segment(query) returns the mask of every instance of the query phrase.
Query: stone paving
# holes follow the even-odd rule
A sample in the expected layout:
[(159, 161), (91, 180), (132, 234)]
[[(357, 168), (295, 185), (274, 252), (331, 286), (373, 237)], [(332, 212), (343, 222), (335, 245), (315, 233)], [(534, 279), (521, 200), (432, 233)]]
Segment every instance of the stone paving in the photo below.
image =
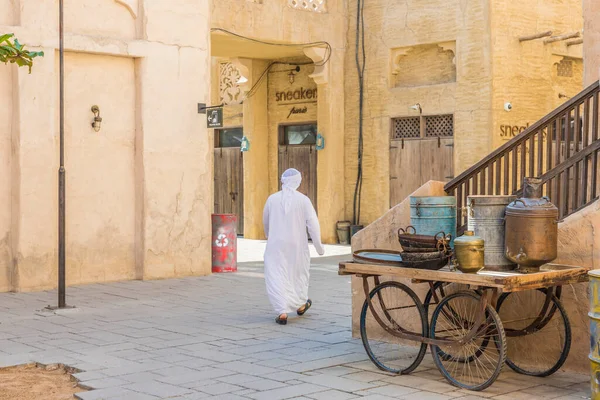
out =
[(360, 340), (352, 339), (350, 329), (350, 278), (337, 276), (337, 258), (315, 258), (312, 270), (310, 296), (315, 304), (303, 318), (290, 318), (287, 326), (277, 325), (265, 294), (261, 263), (241, 264), (237, 273), (158, 281), (138, 281), (70, 287), (67, 302), (77, 308), (54, 313), (40, 310), (56, 301), (56, 292), (0, 294), (0, 368), (35, 361), (43, 364), (62, 363), (84, 371), (75, 375), (83, 386), (95, 389), (78, 395), (83, 400), (209, 399), (246, 400), (311, 399), (316, 400), (459, 399), (589, 399), (588, 376), (560, 372), (546, 379), (521, 376), (506, 370), (488, 391), (478, 393), (459, 390), (445, 382), (427, 355), (422, 365), (413, 375), (391, 376), (376, 369), (367, 358)]

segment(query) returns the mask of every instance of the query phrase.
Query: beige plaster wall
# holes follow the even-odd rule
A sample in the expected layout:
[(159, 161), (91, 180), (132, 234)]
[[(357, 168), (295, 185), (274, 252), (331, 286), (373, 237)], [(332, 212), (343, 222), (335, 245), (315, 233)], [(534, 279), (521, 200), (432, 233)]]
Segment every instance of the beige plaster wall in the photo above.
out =
[(293, 9), (287, 5), (287, 1), (266, 1), (258, 3), (248, 1), (226, 0), (213, 0), (211, 6), (211, 26), (227, 29), (244, 36), (271, 41), (289, 43), (305, 43), (326, 40), (336, 49), (343, 49), (345, 45), (345, 29), (347, 22), (345, 2), (337, 0), (327, 0), (327, 13), (318, 13)]
[(584, 83), (586, 86), (591, 84), (600, 78), (600, 2), (593, 0), (583, 0), (584, 30), (584, 41), (583, 46), (585, 69)]
[[(319, 101), (317, 110), (318, 129), (326, 139), (326, 149), (319, 152), (318, 185), (318, 206), (323, 240), (328, 243), (336, 243), (335, 222), (344, 219), (344, 142), (345, 138), (344, 121), (344, 58), (346, 43), (346, 27), (347, 21), (346, 2), (332, 0), (327, 2), (327, 13), (317, 13), (293, 9), (284, 1), (254, 2), (231, 0), (214, 0), (211, 5), (212, 27), (225, 29), (254, 39), (293, 44), (327, 41), (332, 47), (332, 53), (326, 66), (315, 80), (319, 89)], [(223, 48), (213, 49), (213, 54), (230, 57), (262, 58), (271, 60), (290, 57), (303, 56), (301, 48), (297, 48), (295, 52), (287, 48), (260, 45), (241, 40), (219, 40)], [(245, 214), (245, 236), (249, 238), (263, 238), (262, 222), (258, 215), (262, 210), (267, 195), (277, 184), (276, 178), (269, 172), (268, 185), (266, 192), (255, 196), (246, 191), (244, 204)], [(249, 155), (259, 146), (256, 141), (251, 140), (251, 150), (245, 154), (245, 168), (260, 168), (255, 164), (247, 161), (255, 156)], [(262, 190), (262, 181), (246, 181), (251, 191)], [(246, 118), (255, 118), (248, 115), (244, 104), (244, 128), (255, 123), (246, 123)], [(244, 172), (245, 179), (250, 179), (254, 174)], [(270, 172), (273, 166), (273, 156), (269, 155), (270, 159)], [(264, 179), (257, 174), (255, 179)], [(270, 148), (274, 147), (274, 142), (270, 142)]]
[[(135, 189), (134, 158), (136, 92), (134, 59), (130, 58), (87, 54), (70, 52), (65, 55), (65, 114), (70, 117), (65, 120), (66, 162), (69, 189), (66, 200), (69, 211), (67, 225), (68, 266), (67, 283), (72, 284), (135, 278)], [(99, 106), (103, 122), (101, 131), (96, 133), (90, 125), (90, 108), (92, 104)]]
[[(132, 16), (129, 10), (117, 1), (113, 0), (109, 1), (105, 0), (64, 0), (64, 14), (65, 32), (96, 36), (102, 36), (123, 39), (135, 39), (136, 35), (136, 21)], [(58, 1), (54, 0), (56, 11), (58, 8)], [(135, 0), (130, 3), (136, 3), (139, 1)]]
[[(559, 264), (576, 265), (591, 269), (598, 269), (600, 257), (600, 237), (597, 233), (600, 229), (600, 201), (597, 201), (585, 209), (566, 218), (559, 226), (558, 258), (554, 262)], [(561, 299), (569, 318), (572, 330), (572, 340), (570, 353), (563, 369), (582, 373), (589, 372), (589, 320), (587, 314), (589, 310), (588, 283), (564, 286)], [(354, 236), (352, 240), (352, 250), (374, 248), (400, 250), (395, 231), (399, 227), (408, 225), (410, 221), (410, 205), (408, 199), (393, 208), (379, 219)], [(352, 276), (352, 327), (354, 336), (359, 338), (359, 318), (364, 299), (362, 279)], [(544, 346), (550, 345), (544, 341), (525, 340), (515, 351), (532, 355), (533, 362), (544, 355)], [(439, 182), (429, 182), (412, 194), (422, 196), (434, 196), (443, 194), (443, 184)], [(428, 289), (427, 285), (414, 284), (409, 280), (397, 280), (408, 285), (423, 299)], [(382, 277), (381, 281), (396, 280), (389, 277)], [(511, 341), (511, 346), (519, 346), (518, 341)]]
[[(409, 107), (418, 102), (422, 105), (424, 115), (454, 114), (455, 132), (454, 163), (456, 175), (490, 151), (489, 129), (491, 110), (491, 62), (489, 24), (489, 9), (486, 2), (467, 2), (434, 0), (420, 1), (412, 0), (392, 6), (387, 1), (379, 0), (365, 4), (367, 62), (365, 82), (363, 183), (361, 223), (373, 222), (389, 209), (389, 147), (391, 118), (419, 115)], [(391, 73), (394, 67), (394, 60), (399, 50), (437, 43), (445, 49), (451, 49), (455, 55), (456, 71), (456, 82), (414, 87), (393, 87), (395, 78)], [(346, 217), (351, 218), (357, 168), (358, 110), (357, 74), (355, 64), (355, 23), (351, 22), (348, 31), (348, 49), (345, 60), (346, 114), (346, 142), (345, 185)], [(356, 1), (349, 3), (349, 21), (355, 21)], [(419, 67), (425, 70), (430, 68), (426, 63)]]
[(12, 191), (12, 174), (11, 169), (12, 153), (11, 149), (12, 141), (13, 96), (12, 83), (15, 66), (4, 66), (0, 72), (0, 291), (6, 291), (12, 286), (12, 263), (10, 235), (10, 230), (12, 218), (12, 201), (11, 197)]
[[(549, 31), (556, 35), (581, 31), (583, 24), (581, 0), (551, 1), (526, 0), (518, 3), (501, 0), (492, 1), (491, 24), (493, 67), (493, 110), (492, 135), (494, 148), (511, 139), (513, 135), (502, 135), (501, 126), (525, 127), (534, 123), (583, 89), (583, 74), (582, 45), (566, 46), (566, 40), (545, 45), (543, 39), (519, 42), (518, 37)], [(562, 77), (557, 75), (557, 65), (564, 57), (573, 63), (573, 77)], [(509, 113), (504, 110), (504, 102), (511, 102), (513, 108)], [(559, 97), (560, 94), (569, 97)]]
[[(266, 107), (268, 90), (267, 85), (261, 85), (253, 96), (246, 100), (243, 105), (243, 125), (244, 133), (250, 143), (250, 150), (244, 156), (244, 236), (250, 238), (264, 238), (264, 232), (262, 220), (264, 205), (269, 195), (269, 127), (268, 108)], [(254, 85), (270, 62), (259, 60), (248, 61), (249, 88)]]
[[(277, 101), (276, 96), (278, 92), (294, 91), (301, 88), (308, 90), (318, 89), (316, 83), (308, 76), (314, 71), (314, 66), (310, 65), (306, 66), (301, 66), (301, 70), (296, 75), (294, 83), (290, 84), (289, 81), (288, 72), (277, 72), (294, 68), (290, 65), (276, 65), (269, 74), (268, 79), (268, 88), (267, 97), (268, 101), (269, 137), (269, 193), (276, 193), (279, 189), (279, 127), (283, 125), (313, 123), (317, 123), (317, 99), (305, 100)], [(291, 107), (302, 108), (306, 107), (306, 113), (298, 114), (290, 114)], [(310, 61), (305, 59), (300, 59), (299, 62), (305, 62)], [(318, 184), (316, 189), (319, 190)]]
[[(131, 0), (86, 0), (81, 2), (65, 1), (65, 23), (68, 27), (65, 37), (65, 123), (67, 186), (67, 278), (69, 284), (140, 278), (159, 278), (210, 273), (210, 212), (212, 208), (212, 192), (205, 189), (212, 185), (212, 138), (205, 126), (205, 119), (196, 112), (196, 102), (209, 102), (210, 74), (209, 45), (209, 4), (202, 0), (175, 0), (168, 3)], [(3, 66), (1, 88), (9, 81), (12, 88), (12, 148), (10, 185), (12, 189), (10, 206), (4, 202), (0, 211), (0, 236), (6, 233), (6, 207), (10, 207), (10, 250), (15, 270), (11, 284), (6, 285), (6, 250), (0, 249), (0, 290), (35, 290), (55, 287), (57, 280), (57, 250), (58, 92), (57, 19), (47, 17), (57, 13), (57, 3), (28, 0), (11, 0), (12, 17), (0, 20), (0, 32), (13, 32), (33, 49), (43, 49), (45, 57), (37, 59), (31, 76), (25, 69), (13, 70)], [(102, 130), (96, 134), (91, 126), (93, 115), (90, 109), (95, 104), (101, 107)], [(6, 175), (0, 175), (0, 187), (5, 197)], [(4, 144), (6, 122), (2, 118), (0, 139)], [(0, 104), (7, 104), (7, 92), (1, 89)], [(7, 155), (2, 151), (0, 160), (5, 164)]]

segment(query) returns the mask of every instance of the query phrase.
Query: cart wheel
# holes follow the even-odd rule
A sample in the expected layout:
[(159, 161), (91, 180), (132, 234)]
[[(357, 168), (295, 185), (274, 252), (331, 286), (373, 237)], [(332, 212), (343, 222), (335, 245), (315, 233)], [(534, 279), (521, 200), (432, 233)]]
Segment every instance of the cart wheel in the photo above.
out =
[[(416, 369), (423, 359), (427, 349), (427, 344), (414, 340), (401, 339), (393, 335), (380, 326), (366, 300), (362, 309), (360, 321), (360, 329), (363, 345), (370, 359), (379, 369), (397, 374), (407, 374)], [(428, 329), (427, 319), (423, 305), (416, 294), (405, 285), (397, 282), (386, 282), (379, 285), (370, 292), (371, 301), (374, 311), (385, 327), (389, 328), (397, 332), (409, 333), (421, 337), (426, 337)]]
[[(566, 311), (558, 298), (554, 295), (550, 298), (550, 302), (544, 311), (544, 304), (546, 300), (546, 288), (531, 291), (508, 293), (503, 294), (498, 300), (497, 309), (503, 321), (507, 338), (507, 365), (516, 372), (521, 374), (540, 377), (546, 377), (559, 370), (566, 360), (570, 350), (571, 340), (571, 327)], [(532, 358), (533, 353), (536, 357)], [(539, 346), (543, 345), (543, 349)]]
[[(464, 284), (441, 282), (436, 282), (433, 287), (433, 292), (430, 288), (426, 296), (424, 304), (427, 316), (429, 316), (430, 307), (435, 308), (443, 298), (451, 294), (460, 292), (469, 291), (469, 286)], [(469, 362), (473, 361), (473, 358), (481, 356), (489, 343), (489, 338), (485, 338), (480, 344), (480, 349), (466, 358), (457, 358), (462, 362)], [(461, 316), (448, 305), (446, 312), (451, 313), (453, 321), (461, 321)], [(438, 348), (438, 355), (445, 360), (449, 360), (455, 356), (445, 354), (443, 350)], [(479, 296), (482, 294), (480, 290), (473, 290), (472, 292)], [(433, 295), (434, 290), (437, 296), (437, 302)], [(463, 325), (467, 322), (463, 321), (461, 322)]]
[[(444, 377), (452, 384), (461, 388), (477, 391), (484, 390), (494, 382), (500, 373), (506, 358), (506, 338), (500, 318), (491, 305), (486, 305), (484, 319), (480, 326), (476, 327), (475, 336), (463, 345), (457, 342), (462, 339), (474, 328), (481, 309), (480, 298), (476, 293), (469, 291), (453, 293), (441, 300), (433, 313), (430, 331), (430, 338), (457, 341), (454, 345), (430, 346), (434, 362)], [(493, 341), (496, 345), (488, 346), (489, 341)]]
[[(468, 285), (456, 283), (440, 282), (435, 282), (433, 288), (433, 292), (430, 287), (424, 299), (424, 305), (426, 313), (429, 317), (430, 313), (430, 308), (434, 309), (441, 300), (448, 295), (462, 291), (468, 291)], [(473, 290), (476, 294), (481, 295), (481, 291), (477, 290)], [(437, 302), (433, 294), (434, 290), (437, 296)]]

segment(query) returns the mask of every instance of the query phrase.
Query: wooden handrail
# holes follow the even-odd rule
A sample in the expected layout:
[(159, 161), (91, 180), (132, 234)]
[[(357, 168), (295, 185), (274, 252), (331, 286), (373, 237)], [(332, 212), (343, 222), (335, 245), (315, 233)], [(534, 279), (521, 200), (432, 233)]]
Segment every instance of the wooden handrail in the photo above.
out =
[(444, 188), (448, 193), (455, 189), (458, 185), (471, 178), (491, 163), (502, 157), (508, 152), (514, 149), (530, 138), (534, 134), (581, 101), (588, 97), (600, 88), (600, 82), (597, 81), (591, 85), (574, 97), (569, 100), (559, 107), (535, 123), (506, 143), (501, 146), (477, 163), (446, 184)]
[[(559, 209), (559, 215), (561, 219), (581, 209), (600, 197), (598, 190), (600, 178), (599, 164), (600, 152), (600, 82), (597, 81), (497, 149), (447, 184), (444, 189), (448, 194), (456, 197), (458, 210), (464, 211), (470, 195), (519, 195), (522, 191), (522, 182), (525, 177), (540, 177), (544, 184), (545, 193)], [(457, 216), (457, 231), (461, 232), (466, 224), (466, 215), (461, 212)]]

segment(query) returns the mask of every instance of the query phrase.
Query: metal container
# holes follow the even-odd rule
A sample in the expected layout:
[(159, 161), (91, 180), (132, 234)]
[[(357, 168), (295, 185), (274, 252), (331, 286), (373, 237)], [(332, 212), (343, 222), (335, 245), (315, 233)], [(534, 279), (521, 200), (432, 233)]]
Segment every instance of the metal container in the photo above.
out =
[(232, 214), (212, 214), (212, 273), (231, 272), (237, 272), (237, 216)]
[(499, 271), (509, 271), (516, 269), (516, 264), (505, 257), (505, 212), (507, 205), (515, 200), (516, 196), (511, 195), (501, 196), (475, 195), (468, 197), (468, 230), (473, 232), (484, 240), (485, 244), (485, 266), (486, 270)]
[(596, 400), (596, 399), (600, 400), (600, 270), (593, 270), (588, 273), (589, 279), (589, 288), (590, 310), (588, 315), (590, 319), (590, 342), (591, 346), (589, 355), (591, 370), (591, 399)]
[(339, 244), (343, 245), (347, 245), (350, 244), (350, 229), (351, 223), (348, 221), (338, 221), (336, 225), (337, 234), (338, 236)]
[(410, 196), (410, 217), (411, 225), (415, 227), (417, 234), (433, 236), (440, 232), (451, 234), (450, 247), (453, 247), (454, 239), (456, 236), (456, 198), (453, 196), (427, 197), (415, 196)]
[(455, 247), (455, 255), (457, 263), (457, 268), (464, 273), (475, 273), (484, 268), (484, 241), (481, 237), (475, 236), (473, 231), (466, 231), (464, 235), (456, 239), (454, 243)]
[(505, 254), (508, 259), (518, 264), (520, 273), (539, 272), (539, 267), (557, 258), (558, 230), (558, 210), (547, 197), (542, 197), (542, 180), (537, 178), (524, 178), (523, 197), (509, 204), (506, 209), (505, 244), (506, 248)]
[(398, 239), (400, 244), (405, 252), (419, 252), (414, 249), (423, 249), (423, 252), (428, 252), (445, 250), (449, 246), (450, 236), (445, 234), (443, 231), (433, 236), (421, 235), (416, 234), (416, 229), (412, 226), (408, 226), (406, 229), (402, 228), (398, 228)]

